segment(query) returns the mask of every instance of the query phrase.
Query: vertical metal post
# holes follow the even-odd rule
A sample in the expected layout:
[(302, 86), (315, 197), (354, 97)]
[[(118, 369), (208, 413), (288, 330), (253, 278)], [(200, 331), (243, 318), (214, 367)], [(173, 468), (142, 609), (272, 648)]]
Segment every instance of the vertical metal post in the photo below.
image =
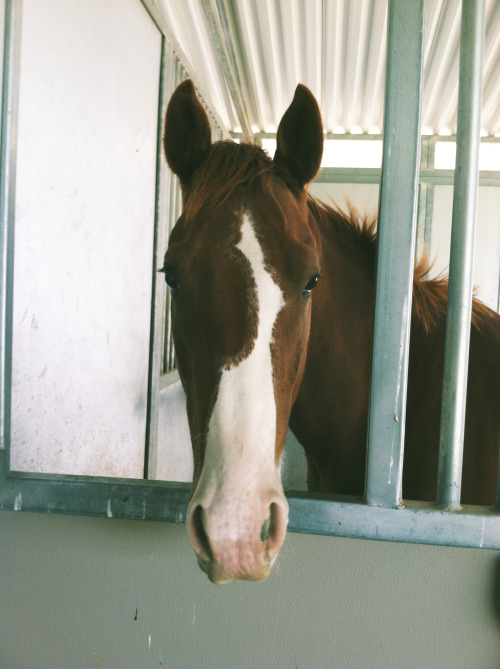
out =
[(4, 41), (0, 141), (0, 323), (0, 469), (8, 473), (9, 465), (11, 370), (12, 344), (12, 318), (15, 202), (18, 101), (19, 85), (21, 26), (22, 0), (5, 0), (5, 34)]
[[(182, 198), (178, 178), (167, 168), (165, 176), (165, 189), (167, 201), (167, 206), (165, 215), (166, 221), (166, 237), (163, 252), (166, 250), (169, 236), (182, 211)], [(165, 325), (164, 330), (162, 375), (175, 369), (175, 353), (173, 344), (170, 309), (171, 305), (170, 294), (167, 290), (165, 295), (164, 320)], [(186, 71), (177, 57), (174, 51), (172, 51), (173, 64), (171, 74), (171, 79), (166, 87), (169, 96), (186, 76)], [(216, 119), (217, 126), (220, 127), (217, 121)]]
[(152, 260), (152, 300), (148, 394), (148, 405), (144, 467), (144, 478), (155, 478), (157, 465), (160, 380), (163, 349), (163, 328), (165, 293), (165, 283), (158, 278), (158, 270), (162, 265), (162, 258), (166, 245), (167, 234), (166, 199), (166, 189), (165, 184), (166, 166), (163, 157), (163, 121), (167, 104), (167, 98), (171, 93), (171, 75), (174, 59), (173, 50), (163, 35), (161, 43), (161, 57), (158, 96), (158, 118), (155, 195), (155, 227)]
[[(419, 186), (419, 198), (417, 222), (417, 235), (415, 261), (417, 262), (421, 259), (423, 254), (429, 254), (431, 248), (432, 236), (432, 226), (434, 202), (434, 184), (421, 182)], [(421, 154), (420, 169), (433, 169), (435, 158), (435, 136), (421, 140)]]
[(498, 290), (497, 301), (497, 312), (500, 313), (500, 270), (499, 272)]
[(417, 262), (422, 256), (426, 248), (425, 242), (427, 229), (427, 196), (430, 185), (424, 183), (420, 183), (419, 186), (418, 205), (417, 218), (416, 244), (415, 255), (415, 262)]
[(395, 507), (400, 504), (401, 497), (407, 374), (418, 195), (418, 183), (420, 148), (420, 115), (422, 92), (424, 1), (403, 2), (392, 0), (389, 4), (383, 162), (380, 193), (378, 247), (377, 287), (367, 463), (366, 500), (369, 506)]
[(497, 474), (497, 485), (496, 490), (495, 507), (496, 509), (500, 509), (500, 442), (499, 445), (498, 465)]
[(457, 508), (460, 502), (470, 332), (473, 284), (472, 279), (478, 179), (478, 167), (482, 89), (482, 73), (485, 26), (485, 0), (463, 0), (462, 7), (457, 129), (457, 148), (454, 189), (448, 301), (446, 331), (438, 481), (438, 504), (451, 508)]

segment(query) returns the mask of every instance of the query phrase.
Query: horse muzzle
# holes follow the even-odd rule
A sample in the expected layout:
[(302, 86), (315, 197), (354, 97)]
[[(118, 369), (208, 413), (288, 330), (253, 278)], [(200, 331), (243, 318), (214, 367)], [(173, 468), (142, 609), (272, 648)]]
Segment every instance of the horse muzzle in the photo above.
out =
[(188, 508), (187, 523), (190, 539), (197, 556), (199, 565), (213, 583), (222, 584), (235, 580), (262, 581), (267, 578), (285, 539), (288, 520), (288, 505), (284, 493), (275, 491), (262, 500), (256, 492), (245, 504), (240, 499), (239, 503), (222, 504), (220, 500), (209, 505), (203, 503), (195, 493)]

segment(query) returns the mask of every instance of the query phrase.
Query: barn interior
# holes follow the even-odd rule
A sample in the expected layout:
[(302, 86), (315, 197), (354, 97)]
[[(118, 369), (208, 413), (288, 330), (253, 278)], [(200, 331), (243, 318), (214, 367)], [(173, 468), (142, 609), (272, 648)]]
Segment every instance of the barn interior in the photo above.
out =
[[(1, 198), (2, 230), (2, 421), (0, 521), (1, 667), (279, 667), (497, 667), (500, 661), (500, 532), (498, 508), (444, 513), (426, 505), (410, 520), (404, 507), (379, 513), (365, 504), (307, 499), (305, 457), (290, 433), (282, 476), (291, 501), (293, 531), (267, 583), (213, 587), (197, 569), (183, 524), (193, 467), (184, 395), (175, 364), (165, 287), (157, 278), (169, 234), (182, 208), (180, 191), (161, 154), (162, 120), (170, 94), (184, 78), (191, 77), (211, 119), (214, 139), (257, 142), (273, 156), (277, 127), (298, 83), (307, 85), (319, 101), (325, 130), (324, 161), (310, 192), (344, 207), (349, 200), (368, 213), (379, 211), (387, 90), (388, 19), (394, 0), (17, 0), (0, 0), (0, 43), (3, 55)], [(419, 158), (413, 260), (426, 251), (433, 262), (433, 277), (447, 271), (450, 260), (457, 137), (462, 1), (426, 0), (423, 6), (422, 83), (418, 144)], [(464, 6), (485, 9), (473, 280), (477, 296), (493, 310), (500, 312), (500, 1), (464, 0)], [(413, 44), (416, 29), (408, 22), (394, 43)]]

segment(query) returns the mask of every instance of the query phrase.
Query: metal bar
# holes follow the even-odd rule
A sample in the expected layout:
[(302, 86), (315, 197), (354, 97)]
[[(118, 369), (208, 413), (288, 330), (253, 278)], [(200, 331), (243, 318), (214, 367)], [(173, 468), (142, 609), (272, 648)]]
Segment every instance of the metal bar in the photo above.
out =
[(428, 182), (421, 178), (420, 180), (419, 201), (419, 207), (417, 231), (417, 247), (414, 261), (418, 262), (422, 257), (422, 255), (429, 252), (431, 248), (432, 236), (432, 229), (434, 202), (434, 183)]
[(418, 193), (418, 180), (420, 156), (420, 114), (422, 93), (424, 0), (405, 3), (391, 0), (389, 6), (383, 162), (380, 192), (378, 241), (377, 292), (375, 316), (367, 463), (366, 499), (369, 506), (396, 507), (401, 503), (407, 376)]
[[(369, 184), (380, 183), (381, 179), (381, 170), (378, 168), (322, 168), (315, 180), (320, 183), (352, 183)], [(453, 170), (438, 170), (421, 168), (419, 178), (421, 183), (436, 185), (454, 185), (455, 173)], [(500, 187), (500, 171), (481, 171), (479, 174), (479, 186), (485, 186)]]
[(0, 510), (52, 513), (128, 519), (159, 520), (171, 522), (183, 522), (189, 495), (190, 484), (186, 483), (165, 482), (101, 477), (30, 475), (12, 473), (3, 483), (0, 493)]
[[(172, 230), (176, 223), (182, 212), (182, 197), (180, 185), (178, 179), (171, 173), (171, 187), (173, 207), (173, 214), (169, 222), (169, 232)], [(168, 306), (169, 310), (168, 314), (169, 324), (169, 338), (168, 343), (169, 347), (168, 354), (168, 369), (165, 371), (171, 371), (176, 368), (176, 355), (174, 345), (170, 311), (171, 297), (169, 292), (169, 301)]]
[[(383, 135), (367, 133), (356, 134), (348, 133), (336, 133), (328, 132), (324, 134), (324, 140), (345, 141), (383, 141)], [(421, 143), (429, 145), (427, 161), (421, 163), (430, 166), (434, 165), (435, 143), (456, 143), (456, 135), (425, 135)], [(270, 132), (260, 131), (255, 133), (254, 137), (259, 140), (272, 139), (276, 139), (276, 132)], [(480, 139), (483, 144), (500, 144), (500, 136), (485, 136)], [(241, 139), (242, 133), (231, 131), (231, 136), (235, 139)], [(423, 154), (424, 148), (422, 148), (422, 158)]]
[(148, 404), (144, 466), (144, 479), (156, 478), (159, 410), (160, 380), (162, 361), (164, 326), (165, 284), (158, 276), (158, 269), (162, 267), (163, 254), (166, 246), (168, 225), (167, 212), (167, 203), (166, 164), (162, 157), (163, 149), (163, 122), (168, 100), (172, 91), (172, 65), (175, 61), (173, 49), (162, 35), (158, 104), (157, 152), (156, 161), (155, 208), (155, 221), (154, 240), (152, 252), (152, 298), (149, 371), (148, 376)]
[(427, 184), (420, 182), (419, 187), (417, 225), (416, 237), (415, 260), (416, 263), (421, 258), (427, 248), (426, 243), (426, 233), (428, 229), (428, 213), (427, 209), (428, 195), (428, 190), (433, 187)]
[(485, 26), (485, 0), (463, 0), (462, 10), (457, 131), (457, 150), (453, 207), (445, 352), (444, 365), (438, 481), (438, 503), (445, 507), (454, 508), (460, 506), (464, 432), (473, 283), (472, 278), (477, 197), (482, 87), (482, 72)]
[[(497, 302), (497, 312), (500, 313), (500, 267), (499, 269), (498, 287)], [(499, 473), (499, 478), (500, 476), (500, 471)]]
[(498, 459), (497, 480), (496, 492), (495, 507), (496, 509), (500, 509), (500, 438), (499, 441), (499, 450)]
[(428, 253), (431, 247), (434, 195), (434, 184), (425, 182), (421, 175), (423, 171), (433, 170), (435, 158), (435, 136), (431, 137), (423, 138), (421, 144), (420, 176), (419, 199), (417, 230), (417, 248), (415, 258), (415, 262), (419, 261), (423, 254)]
[(0, 474), (6, 475), (9, 469), (11, 360), (12, 348), (12, 317), (14, 238), (17, 132), (20, 58), (22, 0), (5, 0), (5, 29), (3, 63), (1, 114), (0, 163), (0, 255), (1, 288), (0, 307)]
[(435, 192), (433, 183), (427, 184), (426, 209), (426, 224), (424, 238), (424, 248), (429, 252), (431, 248), (432, 238), (432, 225), (433, 221), (434, 201), (434, 196)]
[[(169, 369), (168, 352), (168, 347), (170, 339), (170, 323), (169, 300), (169, 292), (165, 290), (165, 297), (163, 307), (163, 342), (161, 372), (164, 373)], [(171, 58), (167, 59), (166, 66), (166, 75), (165, 90), (172, 93), (177, 85), (181, 80), (180, 64), (171, 46), (170, 45), (169, 50)], [(165, 244), (162, 253), (165, 252), (169, 234), (171, 227), (172, 213), (172, 174), (170, 170), (166, 170), (163, 176), (164, 180), (164, 187), (166, 195), (166, 199), (165, 224), (167, 228)], [(163, 147), (161, 147), (161, 155), (163, 155)]]
[[(167, 235), (167, 239), (181, 213), (182, 202), (178, 178), (169, 170), (167, 170), (166, 179), (168, 194)], [(165, 306), (164, 358), (163, 372), (166, 373), (172, 370), (175, 365), (170, 309), (171, 299), (169, 291), (166, 291)], [(171, 92), (181, 82), (184, 77), (184, 69), (181, 63), (176, 58), (175, 74), (175, 78), (172, 84)]]
[[(390, 541), (496, 549), (500, 549), (500, 515), (492, 510), (484, 507), (473, 507), (452, 512), (444, 511), (431, 504), (408, 504), (403, 508), (394, 509), (370, 507), (352, 498), (325, 499), (311, 494), (291, 493), (287, 495), (290, 507), (289, 532)], [(184, 522), (189, 495), (190, 484), (137, 480), (33, 475), (19, 477), (12, 474), (0, 488), (0, 510), (39, 512), (114, 518), (174, 522)]]
[(434, 137), (429, 137), (421, 140), (420, 178), (419, 189), (418, 217), (417, 218), (417, 237), (415, 257), (415, 262), (417, 262), (430, 250), (431, 244), (434, 192), (434, 185), (425, 182), (422, 178), (422, 171), (434, 168), (435, 152), (435, 141)]
[(427, 503), (406, 503), (404, 508), (387, 508), (371, 507), (359, 502), (316, 499), (309, 494), (303, 496), (296, 493), (287, 496), (290, 507), (289, 531), (355, 538), (436, 545), (449, 545), (476, 548), (500, 548), (500, 515), (489, 507), (472, 507), (449, 512)]
[[(172, 363), (172, 350), (173, 342), (172, 333), (171, 314), (170, 310), (171, 306), (171, 299), (170, 292), (166, 290), (166, 300), (165, 315), (166, 319), (165, 328), (165, 335), (164, 348), (165, 352), (164, 373), (170, 372)], [(169, 173), (167, 177), (169, 189), (168, 223), (170, 232), (177, 219), (177, 198), (175, 178), (173, 174)]]

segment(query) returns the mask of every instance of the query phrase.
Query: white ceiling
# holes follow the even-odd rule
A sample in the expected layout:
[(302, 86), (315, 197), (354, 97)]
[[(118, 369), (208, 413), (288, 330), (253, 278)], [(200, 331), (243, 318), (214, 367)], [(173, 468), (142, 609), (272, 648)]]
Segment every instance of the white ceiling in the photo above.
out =
[[(284, 111), (291, 100), (297, 83), (302, 82), (311, 89), (320, 103), (325, 129), (332, 133), (379, 133), (383, 126), (387, 0), (160, 0), (160, 6), (182, 58), (227, 130), (247, 133), (274, 132)], [(456, 126), (461, 0), (427, 0), (425, 14), (424, 87), (422, 129), (425, 134), (455, 134)], [(484, 55), (482, 133), (487, 136), (500, 136), (500, 0), (486, 0), (486, 38)]]

